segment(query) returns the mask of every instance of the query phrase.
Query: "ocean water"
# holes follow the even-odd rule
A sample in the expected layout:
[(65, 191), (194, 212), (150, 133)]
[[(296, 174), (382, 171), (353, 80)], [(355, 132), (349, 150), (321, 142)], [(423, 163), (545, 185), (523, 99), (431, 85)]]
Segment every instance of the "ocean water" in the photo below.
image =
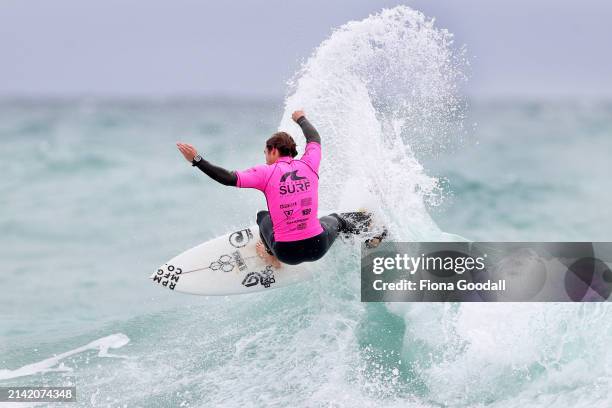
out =
[(611, 309), (605, 304), (361, 304), (357, 247), (339, 244), (315, 267), (315, 279), (289, 287), (246, 296), (208, 298), (172, 293), (149, 283), (150, 272), (180, 251), (253, 221), (255, 212), (266, 204), (259, 192), (219, 186), (187, 163), (175, 148), (175, 141), (191, 142), (211, 161), (235, 170), (263, 162), (263, 141), (278, 128), (291, 132), (304, 147), (298, 128), (288, 118), (293, 109), (303, 107), (323, 137), (320, 207), (330, 208), (367, 199), (391, 228), (392, 240), (449, 240), (457, 234), (472, 240), (529, 241), (609, 241), (611, 194), (609, 186), (612, 116), (611, 102), (587, 100), (471, 100), (460, 96), (469, 69), (464, 50), (452, 42), (452, 35), (408, 7), (398, 7), (341, 27), (321, 44), (289, 84), (286, 100), (180, 99), (138, 100), (3, 100), (0, 104), (0, 286), (0, 385), (77, 385), (78, 406), (175, 407), (242, 406), (363, 407), (606, 407), (612, 405)]

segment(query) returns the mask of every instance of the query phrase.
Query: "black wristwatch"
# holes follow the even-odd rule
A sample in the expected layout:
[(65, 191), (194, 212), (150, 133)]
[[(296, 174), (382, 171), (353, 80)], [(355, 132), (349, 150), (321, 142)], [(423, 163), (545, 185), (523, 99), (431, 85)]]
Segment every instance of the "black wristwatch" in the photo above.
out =
[(197, 154), (192, 161), (192, 166), (197, 166), (198, 163), (202, 160), (202, 156), (199, 154)]

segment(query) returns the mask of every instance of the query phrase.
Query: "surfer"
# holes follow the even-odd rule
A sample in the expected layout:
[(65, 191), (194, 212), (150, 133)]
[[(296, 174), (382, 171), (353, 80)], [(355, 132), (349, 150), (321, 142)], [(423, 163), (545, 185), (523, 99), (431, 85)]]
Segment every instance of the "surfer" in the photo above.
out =
[[(262, 191), (266, 198), (268, 210), (258, 212), (256, 217), (259, 228), (261, 241), (257, 243), (257, 253), (268, 263), (280, 268), (280, 262), (293, 265), (315, 261), (324, 256), (340, 233), (358, 233), (359, 229), (354, 221), (334, 213), (317, 219), (318, 206), (319, 166), (321, 159), (321, 138), (314, 126), (310, 123), (301, 109), (292, 113), (292, 118), (301, 128), (306, 140), (305, 153), (298, 159), (294, 159), (298, 154), (295, 141), (288, 133), (280, 131), (273, 134), (266, 142), (264, 151), (266, 164), (255, 166), (242, 171), (229, 171), (213, 164), (203, 158), (192, 145), (177, 142), (177, 147), (186, 159), (214, 180), (224, 185), (242, 188), (252, 188)], [(364, 218), (369, 216), (363, 212)]]

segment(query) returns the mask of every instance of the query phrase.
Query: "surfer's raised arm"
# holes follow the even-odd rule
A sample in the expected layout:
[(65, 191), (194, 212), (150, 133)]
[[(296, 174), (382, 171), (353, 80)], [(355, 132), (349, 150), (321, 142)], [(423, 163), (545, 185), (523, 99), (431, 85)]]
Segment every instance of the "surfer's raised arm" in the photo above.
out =
[(308, 120), (305, 116), (304, 111), (298, 110), (292, 113), (292, 118), (301, 128), (304, 134), (307, 143), (312, 142), (321, 143), (321, 139), (316, 129)]
[(217, 166), (203, 159), (192, 145), (181, 143), (177, 143), (177, 147), (186, 159), (192, 163), (192, 166), (195, 166), (214, 180), (226, 186), (237, 186), (237, 177), (236, 173)]
[[(269, 177), (260, 180), (263, 173), (257, 167), (241, 172), (229, 171), (221, 167), (214, 165), (201, 157), (192, 145), (178, 142), (177, 147), (186, 159), (215, 181), (227, 186), (234, 186), (244, 188), (258, 188), (263, 190)], [(313, 171), (317, 171), (321, 157), (320, 147), (321, 139), (316, 129), (308, 120), (302, 110), (298, 110), (292, 113), (292, 119), (301, 127), (307, 142), (306, 151), (300, 159), (308, 164)], [(287, 156), (295, 157), (297, 153), (293, 139), (286, 132), (278, 132), (266, 141), (265, 157), (267, 165), (274, 164), (278, 158)], [(261, 186), (260, 181), (265, 181)]]

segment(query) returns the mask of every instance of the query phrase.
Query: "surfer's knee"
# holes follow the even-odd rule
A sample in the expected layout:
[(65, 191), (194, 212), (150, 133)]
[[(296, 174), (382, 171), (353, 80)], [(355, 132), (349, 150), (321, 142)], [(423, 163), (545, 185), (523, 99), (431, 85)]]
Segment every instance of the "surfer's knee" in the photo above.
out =
[(328, 226), (331, 227), (340, 232), (344, 229), (347, 229), (346, 221), (336, 213), (330, 213), (326, 221), (327, 221), (328, 225), (330, 220), (332, 224)]

